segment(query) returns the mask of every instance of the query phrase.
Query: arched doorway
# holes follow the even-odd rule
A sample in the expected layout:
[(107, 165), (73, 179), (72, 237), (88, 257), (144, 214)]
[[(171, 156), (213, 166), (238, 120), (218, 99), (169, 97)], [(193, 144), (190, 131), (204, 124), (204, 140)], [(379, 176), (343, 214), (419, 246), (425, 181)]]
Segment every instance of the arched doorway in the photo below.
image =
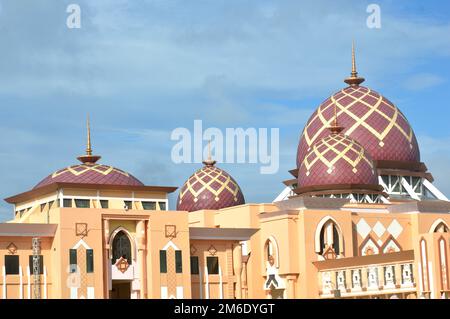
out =
[[(118, 271), (124, 273), (132, 263), (133, 256), (132, 253), (132, 247), (130, 239), (125, 231), (121, 230), (114, 236), (112, 243), (112, 254), (111, 263), (115, 269), (117, 266)], [(131, 279), (113, 279), (110, 294), (110, 299), (131, 299)]]

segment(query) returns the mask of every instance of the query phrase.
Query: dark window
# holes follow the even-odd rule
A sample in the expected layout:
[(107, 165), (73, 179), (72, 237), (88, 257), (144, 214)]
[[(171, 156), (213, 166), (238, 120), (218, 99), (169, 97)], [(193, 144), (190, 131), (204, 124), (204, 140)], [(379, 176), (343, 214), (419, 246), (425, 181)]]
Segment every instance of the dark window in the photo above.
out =
[(94, 271), (94, 261), (93, 250), (91, 249), (87, 249), (86, 252), (86, 272), (89, 273), (93, 273)]
[(182, 273), (182, 252), (181, 250), (177, 250), (176, 252), (175, 250), (175, 263), (176, 273)]
[(71, 207), (72, 207), (72, 200), (70, 199), (64, 199), (63, 202), (63, 207), (68, 207), (66, 208)]
[(124, 205), (126, 209), (132, 209), (132, 201), (124, 201)]
[(5, 269), (6, 275), (15, 275), (19, 274), (19, 256), (17, 255), (5, 255)]
[(207, 264), (208, 274), (219, 274), (219, 268), (218, 257), (213, 256), (210, 256), (206, 257)]
[(153, 202), (143, 201), (142, 204), (144, 210), (156, 210), (156, 202)]
[(77, 264), (77, 250), (75, 249), (70, 249), (69, 252), (69, 257), (70, 271), (71, 273), (75, 273), (76, 272)]
[(191, 256), (190, 258), (191, 274), (199, 275), (199, 260), (198, 256)]
[(166, 210), (166, 203), (164, 202), (159, 202), (160, 211), (161, 210)]
[(130, 241), (126, 233), (122, 231), (119, 231), (114, 238), (113, 243), (113, 255), (112, 264), (115, 264), (117, 260), (121, 258), (122, 257), (126, 259), (128, 263), (128, 264), (132, 264), (131, 242)]
[[(30, 273), (33, 274), (34, 274), (34, 269), (33, 264), (34, 266), (33, 259), (33, 255), (29, 255), (29, 263)], [(39, 255), (39, 268), (38, 272), (39, 274), (43, 274), (43, 256), (41, 255)]]
[(77, 208), (90, 208), (90, 200), (86, 199), (75, 199), (75, 204)]
[(167, 273), (167, 255), (165, 250), (160, 250), (160, 273)]
[(109, 207), (109, 201), (107, 200), (100, 200), (100, 202), (101, 208), (106, 209), (110, 208)]

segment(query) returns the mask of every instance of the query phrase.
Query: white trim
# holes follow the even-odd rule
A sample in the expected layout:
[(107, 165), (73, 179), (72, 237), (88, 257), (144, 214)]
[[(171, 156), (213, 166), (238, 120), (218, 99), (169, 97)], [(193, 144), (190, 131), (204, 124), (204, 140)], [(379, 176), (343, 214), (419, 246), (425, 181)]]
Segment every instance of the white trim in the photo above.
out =
[(223, 284), (222, 271), (219, 263), (219, 299), (223, 299)]
[(80, 239), (75, 246), (74, 246), (71, 248), (76, 250), (81, 246), (82, 246), (86, 249), (91, 249), (86, 243), (83, 239)]
[(162, 249), (162, 250), (166, 250), (170, 247), (171, 247), (175, 250), (177, 251), (181, 250), (170, 240), (169, 241)]
[(426, 179), (423, 179), (423, 185), (437, 198), (441, 200), (448, 201), (449, 201), (447, 197), (441, 192), (430, 182)]
[(289, 196), (293, 195), (293, 191), (290, 187), (286, 187), (274, 200), (273, 202), (276, 202), (286, 200), (290, 197)]
[(44, 286), (43, 288), (44, 292), (43, 297), (44, 299), (48, 299), (47, 292), (47, 269), (45, 265), (44, 267), (44, 274), (43, 272)]
[(403, 176), (401, 178), (401, 183), (405, 189), (408, 193), (410, 197), (414, 199), (419, 201), (421, 200), (419, 196), (415, 193), (413, 189)]
[(23, 299), (23, 277), (22, 266), (19, 266), (19, 299)]
[(207, 266), (205, 266), (205, 299), (209, 299), (209, 276)]
[(6, 299), (7, 295), (6, 297), (6, 273), (5, 266), (2, 266), (2, 275), (3, 279), (2, 294), (2, 298), (5, 299)]
[(430, 294), (430, 299), (434, 299), (434, 287), (433, 270), (433, 265), (431, 261), (428, 261), (428, 273), (430, 288), (429, 286)]
[(87, 299), (95, 299), (95, 288), (93, 287), (87, 287)]
[(184, 295), (184, 290), (183, 286), (177, 286), (176, 289), (176, 298), (179, 299), (183, 299)]
[(200, 259), (199, 261), (199, 299), (203, 299), (203, 285), (202, 278), (203, 280), (202, 273), (202, 269), (201, 271), (202, 267), (200, 265)]
[(78, 299), (78, 288), (76, 287), (70, 287), (70, 299)]
[(28, 299), (31, 299), (31, 278), (30, 269), (28, 265), (27, 268), (27, 277), (28, 281), (27, 288)]
[(387, 193), (389, 189), (388, 187), (384, 182), (381, 176), (378, 176), (378, 181), (380, 185), (384, 188)]

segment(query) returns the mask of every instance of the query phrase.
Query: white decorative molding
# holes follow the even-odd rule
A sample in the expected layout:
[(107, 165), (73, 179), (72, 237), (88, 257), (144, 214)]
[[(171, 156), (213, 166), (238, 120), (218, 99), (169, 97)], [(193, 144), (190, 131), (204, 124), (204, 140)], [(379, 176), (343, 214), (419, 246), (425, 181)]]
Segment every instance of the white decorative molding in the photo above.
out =
[(209, 299), (209, 276), (207, 266), (205, 266), (205, 299)]
[(47, 290), (48, 289), (47, 286), (47, 268), (48, 267), (44, 266), (43, 273), (44, 280), (43, 295), (44, 299), (48, 299)]
[(219, 264), (219, 299), (223, 299), (223, 285), (222, 270)]
[(2, 293), (2, 298), (5, 299), (6, 299), (7, 295), (6, 297), (6, 273), (5, 266), (2, 266), (2, 276), (3, 280)]
[(27, 266), (27, 291), (28, 299), (31, 299), (31, 274), (29, 266)]
[(23, 279), (22, 266), (19, 266), (19, 299), (23, 299)]
[(82, 246), (86, 249), (91, 249), (83, 239), (81, 239), (71, 248), (76, 250), (81, 246)]
[(170, 247), (171, 247), (175, 250), (177, 251), (180, 250), (170, 239), (167, 244), (162, 248), (162, 250), (166, 250)]

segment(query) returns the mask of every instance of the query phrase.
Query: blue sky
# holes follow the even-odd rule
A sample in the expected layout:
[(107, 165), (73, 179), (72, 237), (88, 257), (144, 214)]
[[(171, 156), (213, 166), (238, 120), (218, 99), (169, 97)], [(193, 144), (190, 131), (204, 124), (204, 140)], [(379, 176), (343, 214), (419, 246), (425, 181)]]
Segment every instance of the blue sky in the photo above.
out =
[[(358, 70), (366, 79), (365, 85), (383, 94), (400, 108), (412, 125), (419, 141), (422, 159), (434, 175), (436, 186), (450, 196), (449, 72), (450, 68), (450, 4), (443, 1), (319, 1), (218, 0), (210, 1), (140, 0), (90, 1), (0, 0), (0, 177), (0, 194), (3, 198), (29, 189), (56, 169), (77, 163), (75, 159), (85, 148), (85, 117), (88, 112), (91, 117), (94, 152), (103, 156), (102, 162), (127, 170), (147, 184), (180, 186), (200, 164), (173, 164), (169, 154), (174, 143), (169, 135), (175, 127), (192, 128), (194, 119), (202, 119), (205, 127), (276, 127), (280, 129), (280, 171), (273, 175), (260, 175), (258, 164), (221, 164), (241, 185), (247, 202), (270, 202), (283, 188), (281, 181), (290, 177), (286, 170), (294, 168), (296, 148), (301, 131), (310, 114), (327, 97), (344, 86), (343, 79), (350, 73), (350, 50), (352, 39), (356, 41)], [(71, 2), (81, 6), (81, 29), (68, 29), (66, 8)], [(366, 8), (372, 2), (381, 7), (381, 29), (368, 29)], [(0, 206), (0, 220), (12, 218), (12, 208), (3, 202)]]

